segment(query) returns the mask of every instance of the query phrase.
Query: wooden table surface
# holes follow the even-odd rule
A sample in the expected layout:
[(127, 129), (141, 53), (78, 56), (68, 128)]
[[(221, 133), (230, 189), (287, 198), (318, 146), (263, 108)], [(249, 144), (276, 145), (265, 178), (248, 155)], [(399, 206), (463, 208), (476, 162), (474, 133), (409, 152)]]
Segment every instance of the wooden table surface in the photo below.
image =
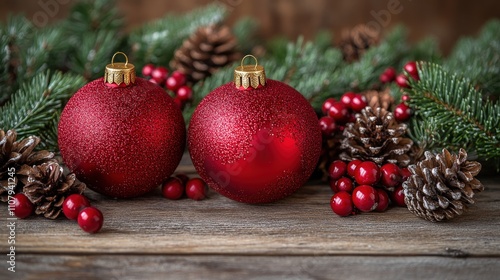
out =
[[(173, 201), (162, 198), (159, 190), (143, 197), (131, 200), (113, 200), (89, 191), (85, 192), (104, 214), (105, 222), (101, 232), (93, 235), (83, 232), (75, 222), (64, 219), (52, 220), (36, 217), (16, 221), (16, 273), (7, 272), (6, 258), (7, 244), (6, 209), (2, 209), (1, 244), (2, 261), (0, 279), (311, 279), (500, 279), (500, 179), (498, 175), (480, 178), (487, 190), (477, 195), (477, 202), (462, 216), (446, 223), (431, 223), (416, 217), (405, 208), (392, 208), (383, 213), (366, 213), (345, 218), (334, 215), (329, 206), (331, 191), (327, 185), (317, 182), (310, 182), (290, 197), (272, 204), (252, 205), (237, 203), (210, 191), (208, 199), (201, 201), (185, 199)], [(184, 159), (178, 171), (195, 176), (195, 169)]]

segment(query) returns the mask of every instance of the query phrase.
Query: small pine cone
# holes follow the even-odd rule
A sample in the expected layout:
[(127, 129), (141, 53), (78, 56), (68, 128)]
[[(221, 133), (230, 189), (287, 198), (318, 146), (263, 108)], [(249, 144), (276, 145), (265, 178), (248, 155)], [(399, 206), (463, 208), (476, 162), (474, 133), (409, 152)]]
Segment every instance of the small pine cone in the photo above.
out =
[(210, 26), (199, 27), (189, 38), (185, 40), (180, 48), (176, 50), (173, 59), (170, 63), (171, 68), (181, 71), (187, 75), (188, 83), (193, 84), (211, 75), (219, 69), (237, 60), (240, 55), (236, 50), (237, 44), (237, 40), (228, 26), (210, 25)]
[(379, 42), (380, 38), (380, 34), (376, 29), (371, 28), (364, 24), (360, 24), (349, 30), (348, 29), (342, 30), (339, 46), (342, 52), (345, 61), (350, 62), (357, 61), (371, 46), (375, 45)]
[(379, 107), (391, 112), (391, 108), (394, 103), (394, 99), (391, 94), (390, 92), (390, 88), (386, 87), (385, 89), (381, 91), (373, 90), (369, 90), (365, 92), (362, 93), (366, 98), (369, 107), (370, 106), (374, 110)]
[(35, 213), (39, 215), (43, 214), (46, 218), (55, 219), (61, 214), (63, 203), (66, 197), (72, 194), (82, 194), (86, 186), (83, 182), (78, 181), (74, 173), (70, 173), (66, 177), (63, 173), (63, 168), (56, 162), (49, 162), (30, 168), (26, 168), (22, 171), (28, 176), (27, 184), (23, 187), (23, 192), (36, 207)]
[(484, 188), (480, 181), (473, 177), (481, 171), (481, 164), (474, 161), (467, 161), (467, 152), (461, 148), (458, 155), (451, 154), (444, 148), (442, 153), (434, 154), (429, 151), (425, 152), (425, 159), (408, 168), (412, 174), (408, 180), (403, 183), (405, 198), (405, 202), (409, 210), (417, 216), (432, 222), (436, 222), (451, 219), (462, 214), (466, 209), (468, 204), (472, 204), (475, 202), (473, 198), (475, 193), (482, 191)]
[[(34, 150), (40, 142), (40, 138), (33, 136), (28, 137), (20, 141), (16, 141), (17, 134), (14, 130), (10, 130), (5, 133), (3, 130), (0, 130), (0, 201), (6, 202), (8, 200), (9, 178), (14, 178), (15, 182), (15, 187), (13, 191), (16, 193), (21, 189), (26, 177), (23, 177), (19, 171), (25, 166), (38, 165), (47, 162), (55, 162), (54, 153), (44, 150), (35, 152)], [(16, 171), (13, 177), (11, 172), (8, 172), (13, 169)]]
[(381, 108), (373, 109), (368, 106), (360, 113), (356, 115), (356, 122), (348, 124), (344, 130), (344, 137), (340, 147), (343, 152), (339, 155), (340, 159), (347, 161), (358, 159), (365, 161), (369, 160), (381, 165), (388, 162), (393, 163), (401, 167), (406, 167), (410, 162), (409, 152), (413, 144), (412, 140), (404, 137), (407, 130), (406, 124), (399, 124), (395, 121), (391, 112)]

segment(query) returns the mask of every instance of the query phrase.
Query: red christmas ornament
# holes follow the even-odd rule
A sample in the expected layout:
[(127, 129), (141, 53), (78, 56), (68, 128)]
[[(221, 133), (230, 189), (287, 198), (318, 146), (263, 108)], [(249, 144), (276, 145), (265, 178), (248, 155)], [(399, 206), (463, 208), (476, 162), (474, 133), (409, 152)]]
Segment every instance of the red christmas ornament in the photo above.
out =
[(112, 64), (107, 64), (105, 77), (91, 82), (80, 89), (69, 101), (63, 110), (58, 128), (58, 144), (64, 161), (73, 172), (93, 190), (109, 196), (121, 198), (136, 197), (152, 190), (173, 173), (181, 159), (185, 145), (185, 124), (180, 110), (170, 97), (159, 87), (141, 78), (135, 78), (134, 66), (127, 63), (114, 63), (112, 58)]
[(188, 134), (189, 149), (194, 166), (200, 175), (211, 188), (223, 195), (237, 201), (247, 203), (265, 203), (272, 202), (290, 195), (306, 182), (315, 167), (321, 152), (322, 137), (316, 114), (310, 104), (299, 92), (282, 82), (266, 79), (263, 67), (257, 64), (243, 66), (243, 60), (242, 65), (236, 68), (234, 82), (228, 83), (216, 89), (206, 96), (196, 109), (191, 119)]

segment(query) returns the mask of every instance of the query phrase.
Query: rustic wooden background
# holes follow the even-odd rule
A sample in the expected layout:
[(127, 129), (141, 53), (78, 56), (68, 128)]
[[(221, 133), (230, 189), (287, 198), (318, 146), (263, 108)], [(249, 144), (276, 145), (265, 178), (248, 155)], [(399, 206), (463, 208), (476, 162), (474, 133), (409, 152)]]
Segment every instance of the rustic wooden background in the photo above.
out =
[[(271, 38), (277, 36), (285, 36), (292, 39), (300, 35), (310, 38), (320, 30), (330, 30), (338, 35), (342, 29), (361, 23), (367, 23), (376, 19), (373, 14), (384, 14), (390, 5), (401, 6), (402, 11), (397, 14), (393, 14), (382, 29), (386, 30), (399, 23), (403, 23), (411, 29), (410, 38), (414, 41), (429, 35), (437, 38), (443, 51), (448, 52), (459, 37), (465, 35), (474, 35), (485, 22), (493, 18), (500, 18), (500, 2), (493, 0), (470, 1), (466, 0), (421, 0), (417, 1), (407, 0), (373, 0), (369, 1), (361, 0), (273, 0), (215, 0), (228, 6), (231, 12), (228, 21), (232, 23), (243, 16), (250, 16), (256, 18), (260, 23), (260, 34), (264, 38)], [(125, 17), (128, 30), (147, 21), (160, 17), (166, 13), (181, 13), (214, 1), (212, 0), (190, 0), (176, 1), (154, 0), (117, 0), (117, 5)], [(0, 18), (3, 22), (9, 13), (23, 13), (31, 18), (37, 11), (43, 11), (41, 3), (47, 3), (56, 4), (57, 11), (50, 16), (51, 20), (55, 21), (66, 16), (70, 7), (77, 0), (0, 0)]]

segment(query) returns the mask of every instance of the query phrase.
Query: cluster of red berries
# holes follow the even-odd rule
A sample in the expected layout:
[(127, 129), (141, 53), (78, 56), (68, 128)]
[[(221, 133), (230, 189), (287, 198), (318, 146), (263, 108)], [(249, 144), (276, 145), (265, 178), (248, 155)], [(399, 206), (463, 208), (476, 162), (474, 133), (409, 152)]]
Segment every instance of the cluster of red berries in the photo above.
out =
[(397, 165), (390, 163), (385, 164), (380, 167), (372, 161), (351, 160), (348, 164), (340, 160), (336, 160), (329, 165), (330, 186), (334, 194), (330, 201), (330, 205), (333, 211), (340, 216), (347, 216), (355, 214), (359, 211), (364, 212), (369, 212), (373, 211), (382, 212), (388, 208), (391, 201), (398, 206), (405, 206), (402, 182), (408, 178), (410, 174), (407, 168), (399, 168)]
[(191, 88), (186, 84), (187, 80), (185, 74), (179, 71), (173, 71), (169, 77), (169, 71), (167, 68), (160, 66), (156, 67), (152, 64), (146, 64), (142, 69), (142, 75), (146, 78), (151, 82), (163, 87), (163, 86), (169, 91), (173, 94), (174, 100), (176, 104), (178, 104), (181, 109), (185, 106), (185, 104), (191, 101), (193, 93)]
[(346, 123), (355, 121), (355, 114), (358, 113), (367, 106), (367, 101), (365, 96), (352, 92), (348, 92), (343, 94), (339, 102), (333, 98), (329, 98), (325, 100), (322, 106), (322, 111), (325, 116), (319, 119), (319, 122), (323, 136), (330, 138), (334, 136), (337, 131), (342, 132)]
[[(96, 233), (101, 229), (104, 221), (101, 211), (94, 207), (90, 206), (90, 203), (86, 197), (80, 194), (72, 194), (65, 199), (62, 206), (62, 210), (64, 214), (68, 219), (77, 221), (82, 230), (91, 233)], [(23, 193), (19, 193), (13, 196), (13, 212), (16, 217), (21, 218), (27, 218), (33, 214), (34, 206), (28, 198)]]
[(184, 174), (178, 174), (174, 176), (169, 178), (168, 178), (162, 187), (162, 196), (168, 199), (175, 200), (179, 199), (185, 195), (189, 198), (193, 200), (202, 200), (206, 198), (207, 194), (207, 185), (202, 179), (198, 178), (190, 178)]
[[(393, 67), (389, 67), (381, 74), (379, 78), (381, 82), (385, 84), (388, 83), (395, 82), (399, 87), (403, 89), (410, 88), (409, 81), (409, 77), (404, 73), (397, 75), (396, 71)], [(393, 114), (395, 119), (399, 122), (403, 122), (409, 120), (412, 112), (410, 108), (407, 103), (409, 100), (409, 96), (405, 94), (402, 97), (402, 102), (395, 107)], [(403, 68), (405, 72), (415, 80), (418, 81), (420, 80), (416, 63), (417, 62), (411, 61), (406, 63)]]

